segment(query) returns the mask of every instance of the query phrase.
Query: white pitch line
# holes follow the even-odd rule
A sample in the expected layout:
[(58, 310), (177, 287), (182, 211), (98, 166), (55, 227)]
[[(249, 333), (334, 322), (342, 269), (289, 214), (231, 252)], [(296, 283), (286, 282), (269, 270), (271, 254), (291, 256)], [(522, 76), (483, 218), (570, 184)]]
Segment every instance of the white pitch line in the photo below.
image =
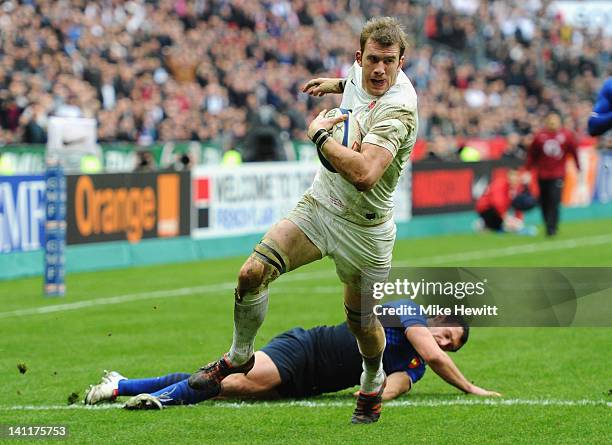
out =
[[(415, 260), (394, 262), (393, 267), (422, 266), (429, 266), (457, 261), (466, 261), (490, 258), (500, 258), (529, 253), (545, 252), (612, 243), (612, 235), (600, 235), (596, 236), (576, 238), (565, 240), (550, 241), (512, 246), (504, 248), (463, 252), (455, 254), (438, 255)], [(120, 295), (112, 297), (106, 297), (72, 303), (54, 305), (3, 312), (0, 312), (0, 319), (6, 318), (54, 313), (105, 305), (116, 304), (144, 300), (185, 296), (197, 294), (206, 294), (230, 290), (234, 290), (235, 282), (225, 282), (216, 284), (146, 292)], [(283, 278), (279, 284), (297, 281), (305, 281), (331, 277), (335, 275), (331, 269), (317, 272), (295, 272)]]
[[(235, 282), (217, 283), (216, 284), (181, 288), (120, 295), (112, 297), (105, 297), (77, 302), (17, 310), (5, 312), (0, 312), (0, 319), (21, 316), (46, 314), (112, 304), (117, 304), (136, 301), (145, 300), (186, 296), (197, 294), (207, 294), (230, 290), (234, 290), (235, 286)], [(297, 273), (287, 277), (283, 282), (294, 281), (303, 281), (333, 275), (328, 271), (319, 271), (321, 272)]]
[[(472, 398), (468, 399), (442, 400), (424, 400), (420, 401), (400, 400), (385, 402), (384, 407), (438, 407), (461, 406), (488, 406), (493, 407), (516, 406), (563, 406), (586, 407), (598, 406), (612, 408), (612, 403), (605, 400), (592, 400), (588, 399), (576, 400), (542, 399), (481, 399)], [(213, 402), (209, 408), (227, 408), (231, 409), (254, 408), (286, 408), (290, 407), (317, 408), (354, 407), (354, 401), (348, 399), (344, 401), (331, 401), (302, 400), (278, 402)], [(0, 411), (40, 411), (63, 410), (97, 410), (120, 409), (123, 405), (118, 403), (90, 406), (81, 404), (67, 405), (24, 405), (0, 406)], [(179, 407), (181, 408), (191, 408), (196, 405)]]
[(429, 258), (424, 258), (413, 261), (404, 261), (394, 262), (392, 266), (399, 266), (403, 267), (414, 266), (429, 266), (437, 264), (444, 264), (449, 262), (477, 260), (489, 258), (499, 258), (524, 254), (546, 252), (560, 250), (571, 249), (579, 247), (592, 246), (612, 243), (612, 234), (576, 238), (564, 240), (548, 241), (544, 241), (537, 243), (525, 244), (496, 249), (490, 249), (434, 256)]
[(173, 289), (121, 295), (113, 297), (107, 297), (81, 301), (72, 303), (54, 305), (35, 308), (23, 309), (0, 313), (0, 319), (12, 317), (60, 312), (85, 308), (96, 306), (122, 303), (143, 300), (191, 295), (198, 293), (209, 293), (222, 291), (234, 288), (234, 285), (229, 286), (229, 283), (220, 283), (220, 284), (192, 287)]

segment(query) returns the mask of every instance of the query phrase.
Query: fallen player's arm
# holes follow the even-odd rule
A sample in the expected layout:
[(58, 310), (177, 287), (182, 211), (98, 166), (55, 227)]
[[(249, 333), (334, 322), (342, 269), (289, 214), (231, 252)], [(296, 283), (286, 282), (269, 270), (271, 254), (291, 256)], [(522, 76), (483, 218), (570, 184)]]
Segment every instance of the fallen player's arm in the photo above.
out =
[(312, 96), (320, 97), (326, 94), (340, 94), (344, 92), (345, 83), (345, 79), (337, 78), (318, 78), (308, 81), (302, 88), (302, 92), (306, 93)]
[(386, 385), (382, 395), (383, 400), (391, 400), (400, 396), (408, 392), (411, 388), (411, 379), (409, 375), (405, 372), (401, 371), (402, 372), (394, 372), (387, 376)]
[(411, 326), (406, 329), (405, 333), (406, 337), (418, 353), (434, 372), (447, 382), (462, 391), (466, 393), (483, 396), (500, 396), (500, 394), (495, 392), (486, 390), (475, 385), (468, 381), (463, 375), (446, 352), (439, 347), (434, 338), (427, 328), (423, 326)]
[[(411, 389), (412, 383), (410, 376), (405, 372), (395, 372), (387, 376), (386, 385), (382, 395), (383, 400), (385, 401), (394, 399), (407, 392)], [(353, 394), (356, 398), (359, 394), (359, 391), (357, 391)]]

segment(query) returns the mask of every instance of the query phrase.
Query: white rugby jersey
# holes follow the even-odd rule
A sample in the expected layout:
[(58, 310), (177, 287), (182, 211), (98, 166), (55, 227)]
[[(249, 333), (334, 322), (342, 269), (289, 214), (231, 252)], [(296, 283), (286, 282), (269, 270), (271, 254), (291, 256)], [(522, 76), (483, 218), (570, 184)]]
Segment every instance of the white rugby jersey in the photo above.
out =
[(347, 77), (341, 107), (352, 111), (352, 117), (359, 121), (362, 137), (362, 143), (371, 143), (391, 152), (395, 158), (372, 189), (366, 192), (361, 192), (339, 174), (331, 172), (321, 166), (308, 193), (333, 213), (343, 218), (361, 225), (377, 225), (391, 218), (393, 210), (393, 194), (401, 174), (408, 161), (416, 140), (418, 122), (416, 93), (408, 77), (400, 70), (395, 84), (382, 96), (371, 96), (361, 87), (362, 75), (362, 68), (355, 62), (351, 68)]

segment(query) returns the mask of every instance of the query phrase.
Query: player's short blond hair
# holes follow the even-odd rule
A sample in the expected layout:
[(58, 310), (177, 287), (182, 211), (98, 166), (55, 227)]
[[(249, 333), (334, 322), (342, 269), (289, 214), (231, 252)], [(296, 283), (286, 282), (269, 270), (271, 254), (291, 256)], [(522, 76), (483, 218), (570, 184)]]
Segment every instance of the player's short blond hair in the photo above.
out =
[(392, 17), (376, 17), (367, 21), (362, 30), (360, 37), (360, 49), (363, 54), (366, 43), (369, 39), (378, 44), (387, 47), (398, 43), (400, 51), (400, 57), (402, 57), (408, 45), (408, 40), (402, 26), (398, 20)]

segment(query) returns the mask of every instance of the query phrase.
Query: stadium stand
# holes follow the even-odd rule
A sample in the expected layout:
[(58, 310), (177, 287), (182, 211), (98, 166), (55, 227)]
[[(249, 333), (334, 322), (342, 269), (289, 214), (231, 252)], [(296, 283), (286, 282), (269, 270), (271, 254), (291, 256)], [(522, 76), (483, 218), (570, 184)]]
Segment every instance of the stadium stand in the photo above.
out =
[(301, 84), (314, 75), (338, 77), (345, 75), (353, 61), (357, 35), (366, 17), (383, 14), (400, 17), (413, 41), (405, 67), (419, 94), (421, 138), (436, 142), (431, 156), (451, 159), (464, 138), (509, 137), (517, 148), (528, 146), (533, 125), (552, 107), (562, 113), (567, 127), (583, 135), (593, 101), (609, 59), (609, 39), (603, 38), (602, 30), (571, 27), (547, 0), (513, 1), (445, 0), (430, 1), (286, 0), (273, 1), (227, 0), (93, 1), (77, 0), (69, 2), (23, 0), (2, 2), (0, 14), (0, 145), (16, 143), (44, 143), (49, 115), (96, 117), (99, 142), (126, 141), (147, 145), (154, 141), (187, 140), (213, 140), (228, 149), (258, 138), (252, 134), (264, 125), (282, 139), (304, 140), (306, 123), (316, 109), (335, 107), (334, 98), (312, 99), (298, 92)]

